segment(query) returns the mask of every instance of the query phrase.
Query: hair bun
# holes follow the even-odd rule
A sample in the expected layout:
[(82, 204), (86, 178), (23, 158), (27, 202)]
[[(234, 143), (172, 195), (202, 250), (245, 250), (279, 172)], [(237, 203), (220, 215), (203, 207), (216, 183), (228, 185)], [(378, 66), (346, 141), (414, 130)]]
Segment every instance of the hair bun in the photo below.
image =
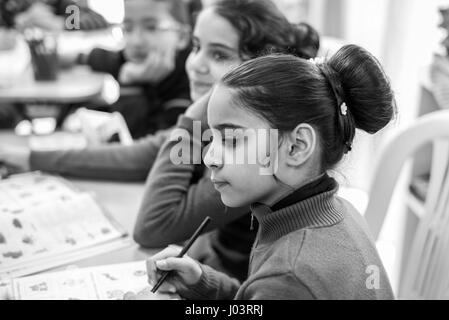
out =
[(310, 25), (306, 23), (299, 23), (297, 24), (292, 24), (294, 39), (294, 46), (293, 44), (294, 53), (297, 57), (308, 59), (316, 57), (317, 54), (320, 47), (320, 38), (318, 32)]
[(379, 61), (370, 53), (361, 47), (354, 45), (346, 45), (333, 55), (327, 63), (330, 68), (337, 72), (342, 88), (344, 92), (345, 102), (354, 121), (356, 127), (369, 133), (375, 133), (385, 127), (395, 115), (396, 109), (393, 90), (392, 92), (389, 80), (384, 71)]

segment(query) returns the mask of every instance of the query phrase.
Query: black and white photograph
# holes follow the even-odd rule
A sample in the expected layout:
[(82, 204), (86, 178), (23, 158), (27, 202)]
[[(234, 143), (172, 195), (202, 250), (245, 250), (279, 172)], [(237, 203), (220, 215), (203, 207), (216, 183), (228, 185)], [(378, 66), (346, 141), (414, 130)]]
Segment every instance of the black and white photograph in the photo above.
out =
[(274, 310), (305, 308), (299, 300), (449, 300), (449, 10), (448, 0), (0, 0), (0, 306), (20, 307), (20, 300), (121, 300), (129, 311), (137, 304), (177, 319), (260, 319), (280, 315)]

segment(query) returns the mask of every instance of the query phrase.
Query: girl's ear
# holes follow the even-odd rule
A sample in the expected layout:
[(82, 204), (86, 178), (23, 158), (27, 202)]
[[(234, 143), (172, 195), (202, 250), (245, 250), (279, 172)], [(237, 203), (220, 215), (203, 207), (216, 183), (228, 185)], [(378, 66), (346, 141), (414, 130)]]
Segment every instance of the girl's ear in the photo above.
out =
[(316, 149), (317, 139), (317, 135), (315, 129), (311, 125), (302, 123), (297, 126), (288, 136), (287, 145), (287, 149), (286, 162), (288, 166), (295, 167), (299, 166), (303, 164), (311, 158)]

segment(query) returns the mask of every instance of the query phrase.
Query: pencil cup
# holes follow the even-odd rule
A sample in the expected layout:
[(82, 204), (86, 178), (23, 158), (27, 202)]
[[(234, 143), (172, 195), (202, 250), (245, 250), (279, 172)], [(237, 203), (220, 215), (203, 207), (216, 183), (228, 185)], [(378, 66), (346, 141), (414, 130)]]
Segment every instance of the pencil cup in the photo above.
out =
[(50, 35), (41, 35), (41, 36), (34, 34), (32, 37), (27, 37), (27, 41), (30, 51), (35, 80), (38, 81), (53, 81), (57, 79), (58, 65), (57, 46), (57, 42), (56, 38)]

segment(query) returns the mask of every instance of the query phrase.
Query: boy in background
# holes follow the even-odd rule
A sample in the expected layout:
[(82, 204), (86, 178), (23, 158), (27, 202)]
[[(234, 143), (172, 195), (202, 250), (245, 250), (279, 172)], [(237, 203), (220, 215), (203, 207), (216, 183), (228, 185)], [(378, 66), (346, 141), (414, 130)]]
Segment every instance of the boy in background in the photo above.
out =
[(189, 84), (184, 65), (189, 52), (189, 27), (191, 20), (187, 3), (180, 0), (125, 0), (125, 16), (123, 26), (125, 45), (124, 49), (120, 51), (112, 51), (96, 48), (87, 55), (82, 54), (77, 56), (76, 63), (89, 65), (95, 71), (107, 72), (113, 76), (120, 82), (122, 95), (118, 101), (111, 106), (96, 109), (122, 112), (132, 135), (135, 139), (174, 125), (179, 114), (183, 113), (190, 104)]

